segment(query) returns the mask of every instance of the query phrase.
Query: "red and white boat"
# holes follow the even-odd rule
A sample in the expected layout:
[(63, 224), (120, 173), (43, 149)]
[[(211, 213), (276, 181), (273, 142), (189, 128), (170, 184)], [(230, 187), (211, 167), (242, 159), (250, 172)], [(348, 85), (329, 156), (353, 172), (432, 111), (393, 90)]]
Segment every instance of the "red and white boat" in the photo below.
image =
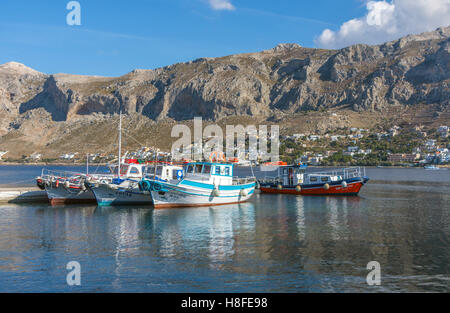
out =
[(365, 170), (358, 167), (348, 168), (326, 172), (306, 173), (306, 167), (303, 165), (288, 165), (278, 167), (278, 177), (264, 178), (258, 181), (261, 192), (266, 193), (305, 195), (346, 195), (350, 196), (358, 194), (362, 186), (368, 182), (369, 178), (365, 176)]

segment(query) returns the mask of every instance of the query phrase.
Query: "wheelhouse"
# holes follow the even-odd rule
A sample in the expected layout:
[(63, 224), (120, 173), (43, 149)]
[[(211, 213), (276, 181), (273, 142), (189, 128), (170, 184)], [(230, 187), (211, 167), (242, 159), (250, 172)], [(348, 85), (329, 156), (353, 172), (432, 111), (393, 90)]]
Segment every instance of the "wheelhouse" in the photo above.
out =
[(204, 183), (212, 184), (217, 185), (233, 185), (234, 165), (229, 163), (200, 162), (196, 163), (190, 163), (186, 165), (185, 170), (185, 179), (190, 180), (200, 181)]
[[(143, 175), (144, 170), (144, 166), (139, 164), (121, 164), (120, 169), (120, 176), (131, 178), (141, 178)], [(118, 166), (116, 165), (111, 165), (109, 167), (111, 174), (113, 174), (117, 175), (118, 170)]]
[(294, 185), (301, 184), (304, 182), (306, 166), (302, 165), (289, 165), (287, 166), (280, 166), (278, 169), (278, 177), (281, 181), (283, 185)]
[(152, 179), (162, 181), (178, 181), (184, 179), (184, 172), (183, 167), (170, 164), (159, 164), (155, 166), (152, 165), (145, 167), (144, 173), (144, 177), (148, 179)]
[(191, 163), (186, 166), (186, 178), (194, 175), (198, 176), (199, 175), (212, 176), (233, 177), (233, 170), (234, 166), (233, 164), (215, 163)]

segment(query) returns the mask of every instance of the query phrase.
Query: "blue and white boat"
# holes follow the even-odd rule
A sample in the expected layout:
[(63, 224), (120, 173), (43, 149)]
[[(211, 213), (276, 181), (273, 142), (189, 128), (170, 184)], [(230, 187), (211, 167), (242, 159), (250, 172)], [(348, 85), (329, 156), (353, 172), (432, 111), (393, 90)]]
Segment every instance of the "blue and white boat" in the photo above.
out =
[(150, 180), (144, 179), (141, 183), (145, 190), (150, 191), (153, 201), (154, 208), (192, 207), (217, 205), (246, 202), (254, 193), (256, 181), (255, 177), (239, 178), (233, 176), (234, 165), (229, 163), (221, 163), (205, 162), (203, 163), (191, 163), (186, 166), (185, 175), (181, 180), (171, 180), (166, 182), (155, 180)]
[(142, 183), (142, 178), (165, 182), (175, 179), (181, 179), (183, 176), (183, 167), (167, 163), (165, 164), (152, 165), (130, 164), (122, 165), (120, 169), (120, 175), (113, 179), (100, 181), (100, 182), (89, 183), (89, 188), (93, 193), (99, 206), (128, 205), (151, 205), (153, 202), (149, 191), (144, 189)]

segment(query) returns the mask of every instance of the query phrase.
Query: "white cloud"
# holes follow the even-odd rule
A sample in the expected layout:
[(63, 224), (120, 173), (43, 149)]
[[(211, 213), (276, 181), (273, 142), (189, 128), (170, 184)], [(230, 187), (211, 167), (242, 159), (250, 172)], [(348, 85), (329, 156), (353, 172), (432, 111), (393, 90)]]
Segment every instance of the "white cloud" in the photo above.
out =
[(340, 48), (354, 44), (360, 43), (371, 44), (377, 44), (396, 39), (409, 34), (431, 31), (439, 27), (450, 25), (450, 0), (393, 0), (390, 2), (384, 0), (382, 1), (370, 1), (366, 3), (367, 14), (363, 17), (350, 20), (342, 24), (339, 30), (333, 31), (326, 28), (315, 42), (317, 46), (323, 48)]
[(229, 1), (231, 0), (208, 0), (208, 2), (212, 9), (217, 10), (235, 10), (235, 8), (231, 2)]

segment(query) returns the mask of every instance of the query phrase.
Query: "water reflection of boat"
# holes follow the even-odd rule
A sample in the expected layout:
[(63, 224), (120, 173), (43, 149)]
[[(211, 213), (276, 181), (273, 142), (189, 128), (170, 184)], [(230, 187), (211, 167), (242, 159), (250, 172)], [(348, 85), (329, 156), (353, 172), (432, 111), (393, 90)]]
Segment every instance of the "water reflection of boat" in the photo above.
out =
[(293, 194), (298, 195), (357, 195), (362, 186), (370, 179), (364, 175), (359, 167), (325, 172), (309, 173), (305, 173), (306, 166), (302, 165), (290, 165), (288, 166), (282, 166), (278, 168), (278, 176), (271, 178), (264, 178), (259, 181), (261, 192), (267, 193)]
[(425, 168), (423, 169), (428, 170), (439, 170), (440, 168), (434, 165), (427, 165), (423, 167)]

